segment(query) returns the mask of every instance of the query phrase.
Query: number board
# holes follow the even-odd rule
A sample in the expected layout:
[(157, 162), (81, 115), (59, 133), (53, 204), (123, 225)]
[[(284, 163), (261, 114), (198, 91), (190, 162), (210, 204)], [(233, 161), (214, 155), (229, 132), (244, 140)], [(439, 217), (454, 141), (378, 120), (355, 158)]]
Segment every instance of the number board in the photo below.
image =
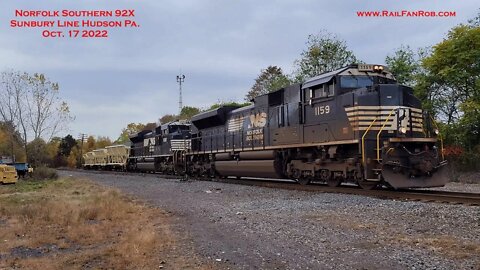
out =
[(314, 114), (318, 116), (319, 115), (329, 114), (331, 110), (330, 107), (330, 105), (323, 105), (325, 106), (321, 105), (323, 106), (315, 106), (314, 109)]

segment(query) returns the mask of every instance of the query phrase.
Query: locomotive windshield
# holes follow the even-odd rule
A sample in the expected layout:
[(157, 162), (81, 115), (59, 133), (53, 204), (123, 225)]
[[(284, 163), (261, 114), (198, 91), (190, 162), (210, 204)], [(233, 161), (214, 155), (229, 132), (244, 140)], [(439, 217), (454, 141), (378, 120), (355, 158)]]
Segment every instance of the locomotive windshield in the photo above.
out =
[(188, 131), (190, 128), (189, 126), (185, 125), (170, 125), (169, 128), (169, 133), (172, 133), (184, 131)]
[(368, 76), (353, 76), (345, 75), (340, 78), (340, 84), (341, 88), (359, 88), (371, 86), (374, 84), (372, 77)]
[(393, 79), (388, 78), (380, 76), (374, 76), (354, 75), (344, 75), (340, 77), (340, 84), (341, 88), (352, 88), (357, 89), (355, 88), (369, 87), (373, 85), (374, 84), (386, 84), (395, 83), (397, 82)]

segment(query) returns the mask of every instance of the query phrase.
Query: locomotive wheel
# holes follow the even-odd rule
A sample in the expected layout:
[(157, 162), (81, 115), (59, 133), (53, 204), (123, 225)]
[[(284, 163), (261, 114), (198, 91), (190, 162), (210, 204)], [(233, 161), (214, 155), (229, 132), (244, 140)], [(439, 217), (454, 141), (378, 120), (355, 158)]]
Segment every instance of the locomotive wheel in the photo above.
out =
[(370, 181), (360, 180), (359, 182), (358, 180), (358, 185), (363, 189), (367, 190), (371, 190), (375, 189), (378, 185), (379, 184), (378, 182), (374, 182)]
[(210, 179), (214, 179), (216, 177), (216, 173), (213, 169), (209, 169), (207, 172), (207, 177)]
[(312, 180), (308, 177), (302, 177), (298, 179), (297, 178), (297, 182), (302, 185), (308, 185), (311, 181)]
[(341, 177), (330, 177), (327, 181), (327, 185), (331, 187), (336, 187), (340, 186), (343, 181), (343, 178)]

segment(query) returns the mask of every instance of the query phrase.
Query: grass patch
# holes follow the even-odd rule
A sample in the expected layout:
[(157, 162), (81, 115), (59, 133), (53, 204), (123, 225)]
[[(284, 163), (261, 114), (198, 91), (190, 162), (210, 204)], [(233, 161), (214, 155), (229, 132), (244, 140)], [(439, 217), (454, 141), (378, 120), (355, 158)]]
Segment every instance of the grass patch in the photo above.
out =
[[(101, 269), (157, 269), (165, 263), (165, 256), (170, 253), (175, 244), (175, 238), (168, 226), (168, 214), (156, 208), (149, 207), (134, 201), (116, 190), (103, 187), (86, 180), (65, 179), (38, 181), (21, 181), (14, 185), (0, 187), (0, 268), (43, 269), (82, 269), (86, 268)], [(177, 255), (174, 260), (167, 262), (179, 266), (188, 266), (194, 260)]]
[(0, 194), (22, 193), (35, 191), (43, 188), (52, 182), (50, 181), (42, 181), (20, 180), (14, 185), (2, 186), (0, 189)]
[(39, 166), (34, 169), (32, 174), (31, 177), (36, 180), (56, 179), (58, 178), (58, 175), (56, 169), (51, 168), (44, 166)]

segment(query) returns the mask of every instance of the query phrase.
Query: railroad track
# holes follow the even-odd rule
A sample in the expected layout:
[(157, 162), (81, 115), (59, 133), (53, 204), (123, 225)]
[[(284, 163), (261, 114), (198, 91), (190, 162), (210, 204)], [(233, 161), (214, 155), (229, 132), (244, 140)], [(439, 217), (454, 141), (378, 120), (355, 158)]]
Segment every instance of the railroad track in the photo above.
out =
[[(480, 206), (480, 193), (474, 193), (456, 192), (432, 190), (390, 190), (386, 189), (366, 190), (360, 188), (356, 186), (351, 186), (331, 187), (321, 184), (299, 185), (298, 183), (288, 180), (278, 180), (251, 178), (246, 178), (238, 179), (228, 178), (226, 179), (193, 179), (196, 181), (211, 181), (224, 183), (254, 186), (270, 188), (305, 191), (311, 192), (332, 193), (358, 195), (383, 199), (427, 202), (457, 204), (476, 206)], [(139, 175), (146, 175), (143, 173), (129, 173), (110, 171), (84, 171), (82, 172), (107, 174), (128, 175), (134, 174)], [(153, 174), (147, 174), (158, 178), (177, 179), (182, 179), (182, 176)]]
[(433, 202), (440, 203), (459, 204), (475, 206), (480, 206), (480, 193), (472, 193), (456, 192), (432, 190), (390, 190), (386, 189), (366, 190), (353, 186), (330, 187), (325, 185), (318, 184), (314, 184), (302, 186), (294, 182), (273, 180), (260, 181), (256, 179), (245, 179), (227, 179), (213, 180), (227, 183), (249, 185), (273, 188), (289, 189), (296, 190), (327, 193), (335, 193), (366, 196), (384, 199), (389, 199), (410, 201)]

